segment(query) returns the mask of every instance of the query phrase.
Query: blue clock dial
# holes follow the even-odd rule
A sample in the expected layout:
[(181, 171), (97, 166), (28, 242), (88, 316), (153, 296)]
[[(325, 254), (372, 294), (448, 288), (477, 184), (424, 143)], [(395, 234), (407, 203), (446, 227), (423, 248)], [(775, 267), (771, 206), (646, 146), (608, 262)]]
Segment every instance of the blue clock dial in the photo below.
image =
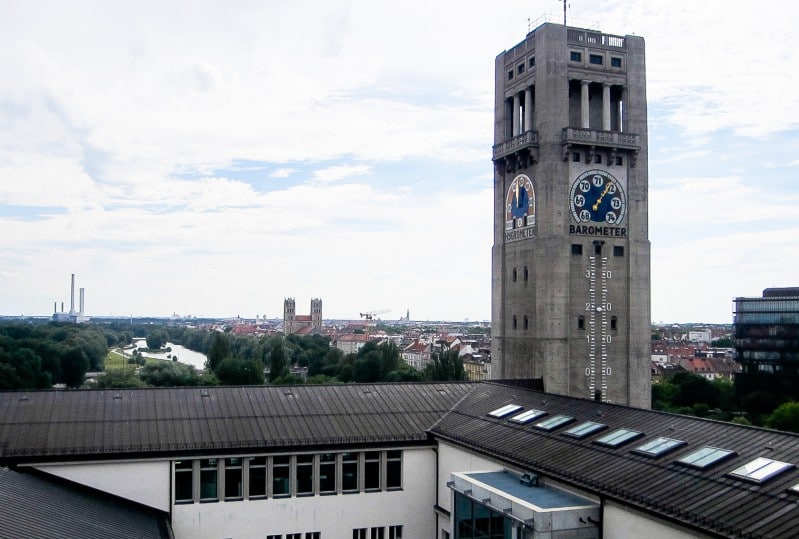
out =
[(520, 173), (510, 184), (506, 197), (506, 209), (505, 214), (506, 230), (510, 230), (535, 226), (535, 197), (532, 183), (530, 178), (526, 175)]
[(600, 170), (589, 170), (577, 177), (570, 190), (570, 207), (573, 218), (579, 223), (594, 222), (612, 224), (619, 224), (623, 221), (626, 211), (626, 197), (620, 182), (612, 175), (606, 171)]

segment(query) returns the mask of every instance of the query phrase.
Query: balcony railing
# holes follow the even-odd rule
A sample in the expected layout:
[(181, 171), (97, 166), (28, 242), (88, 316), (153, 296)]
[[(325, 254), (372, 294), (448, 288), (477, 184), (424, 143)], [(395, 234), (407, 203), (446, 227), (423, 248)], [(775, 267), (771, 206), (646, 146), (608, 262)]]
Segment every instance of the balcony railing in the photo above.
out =
[(524, 149), (538, 146), (538, 131), (527, 131), (508, 140), (495, 145), (493, 148), (493, 159), (495, 160), (500, 159), (518, 151)]
[(566, 144), (588, 145), (621, 149), (640, 150), (640, 136), (636, 134), (613, 131), (603, 131), (568, 127), (563, 129), (562, 142)]

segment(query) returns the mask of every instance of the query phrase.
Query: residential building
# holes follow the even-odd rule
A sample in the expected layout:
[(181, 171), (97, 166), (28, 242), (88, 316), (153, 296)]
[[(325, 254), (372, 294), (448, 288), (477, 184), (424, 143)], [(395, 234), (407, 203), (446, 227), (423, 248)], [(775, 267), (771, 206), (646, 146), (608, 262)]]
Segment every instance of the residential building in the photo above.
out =
[(494, 238), (492, 270), (492, 376), (502, 379), (538, 379), (547, 392), (649, 408), (650, 404), (650, 248), (648, 237), (647, 104), (643, 37), (621, 36), (555, 24), (543, 24), (529, 33), (523, 41), (497, 56), (495, 65), (494, 198)]
[(412, 367), (418, 370), (424, 370), (431, 360), (431, 351), (432, 347), (430, 343), (423, 343), (416, 339), (411, 343), (403, 348), (401, 355), (403, 361)]

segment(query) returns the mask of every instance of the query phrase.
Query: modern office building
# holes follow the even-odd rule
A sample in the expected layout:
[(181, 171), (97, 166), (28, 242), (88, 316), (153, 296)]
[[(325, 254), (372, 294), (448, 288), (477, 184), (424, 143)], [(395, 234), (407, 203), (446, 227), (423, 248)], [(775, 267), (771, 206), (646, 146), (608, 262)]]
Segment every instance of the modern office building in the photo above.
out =
[(742, 372), (736, 375), (735, 382), (737, 392), (743, 396), (759, 390), (774, 398), (776, 402), (799, 399), (799, 288), (768, 288), (763, 291), (762, 297), (735, 297), (734, 335), (737, 358), (742, 367)]
[(92, 538), (131, 537), (302, 539), (551, 539), (745, 537), (794, 538), (799, 527), (799, 435), (545, 393), (511, 382), (450, 383), (432, 384), (361, 384), (53, 391), (0, 392), (0, 467), (0, 537)]
[(529, 33), (522, 42), (497, 56), (495, 65), (494, 184), (494, 239), (492, 269), (492, 374), (497, 379), (539, 379), (547, 392), (643, 407), (650, 407), (650, 247), (648, 237), (647, 113), (644, 40), (636, 36), (619, 36), (554, 24), (544, 24)]

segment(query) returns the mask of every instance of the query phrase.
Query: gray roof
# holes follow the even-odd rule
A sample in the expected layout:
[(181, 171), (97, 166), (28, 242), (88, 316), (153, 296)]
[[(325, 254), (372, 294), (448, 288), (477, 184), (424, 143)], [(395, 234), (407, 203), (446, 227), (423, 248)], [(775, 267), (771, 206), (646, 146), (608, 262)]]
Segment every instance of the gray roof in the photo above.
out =
[(49, 480), (27, 473), (23, 474), (6, 468), (0, 468), (0, 538), (50, 539), (57, 538), (105, 539), (122, 538), (138, 539), (145, 538), (172, 537), (166, 514), (117, 497), (65, 483)]
[[(433, 435), (499, 458), (522, 468), (624, 503), (695, 528), (703, 533), (724, 537), (795, 537), (799, 526), (799, 494), (788, 490), (799, 483), (799, 435), (764, 429), (565, 397), (493, 383), (483, 383), (466, 396), (430, 430)], [(509, 404), (521, 405), (523, 410), (538, 409), (549, 413), (541, 419), (561, 414), (574, 417), (572, 424), (546, 432), (527, 424), (514, 423), (507, 418), (490, 417), (487, 413)], [(731, 477), (729, 472), (752, 461), (759, 456), (794, 464), (788, 471), (760, 484)], [(734, 451), (735, 456), (705, 470), (698, 470), (674, 462), (706, 445)], [(687, 444), (658, 458), (634, 454), (631, 450), (660, 436), (683, 441)], [(613, 448), (597, 445), (592, 441), (618, 428), (640, 431), (643, 436), (621, 447)], [(578, 440), (562, 433), (571, 427), (588, 420), (606, 424), (608, 429)]]
[(38, 458), (110, 458), (123, 455), (238, 450), (321, 445), (423, 442), (429, 439), (425, 431), (475, 385), (468, 383), (439, 384), (359, 384), (320, 386), (267, 386), (11, 392), (0, 392), (0, 460), (5, 463), (32, 461)]

